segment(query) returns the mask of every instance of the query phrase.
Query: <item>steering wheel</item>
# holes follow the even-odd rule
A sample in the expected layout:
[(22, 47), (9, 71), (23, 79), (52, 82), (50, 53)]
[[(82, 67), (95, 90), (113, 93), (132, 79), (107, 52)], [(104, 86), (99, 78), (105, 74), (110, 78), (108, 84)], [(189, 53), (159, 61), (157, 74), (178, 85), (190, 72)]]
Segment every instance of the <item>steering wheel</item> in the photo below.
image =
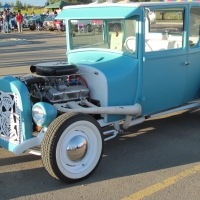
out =
[(131, 53), (135, 53), (136, 43), (136, 37), (135, 36), (131, 36), (127, 38), (126, 39), (124, 43), (124, 45), (129, 52)]
[[(127, 50), (131, 53), (135, 53), (136, 47), (136, 37), (135, 36), (131, 36), (127, 38), (126, 39), (124, 43), (125, 46)], [(151, 50), (149, 51), (153, 51), (153, 50), (149, 44), (145, 41), (145, 46), (146, 46)]]
[[(145, 41), (145, 52), (153, 51), (152, 47), (146, 42), (148, 41)], [(148, 51), (147, 49), (148, 47)], [(147, 48), (146, 49), (146, 47), (147, 47)]]

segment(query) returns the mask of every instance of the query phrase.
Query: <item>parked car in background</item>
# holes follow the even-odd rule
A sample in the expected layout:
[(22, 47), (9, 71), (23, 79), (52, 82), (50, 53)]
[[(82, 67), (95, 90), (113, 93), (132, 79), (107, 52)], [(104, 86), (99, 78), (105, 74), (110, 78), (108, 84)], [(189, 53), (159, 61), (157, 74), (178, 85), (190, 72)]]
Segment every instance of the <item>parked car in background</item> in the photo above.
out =
[(23, 28), (29, 28), (29, 26), (30, 20), (28, 20), (34, 16), (28, 15), (27, 15), (25, 19), (24, 17), (23, 24)]
[(29, 19), (29, 26), (30, 30), (35, 30), (36, 28), (37, 23), (39, 22), (43, 23), (45, 19), (47, 16), (48, 15), (37, 15), (33, 16), (33, 17)]
[(91, 20), (92, 30), (94, 34), (98, 33), (102, 31), (102, 25), (103, 21), (101, 20)]
[(53, 22), (54, 26), (54, 30), (63, 31), (65, 31), (65, 24), (64, 20), (54, 20)]
[(54, 26), (54, 20), (57, 15), (51, 14), (53, 15), (48, 15), (43, 22), (43, 26), (47, 28), (45, 29), (48, 29), (52, 31), (55, 29)]
[(81, 32), (79, 33), (86, 32), (90, 32), (92, 31), (91, 20), (71, 20), (71, 24), (72, 23), (74, 27), (74, 31), (77, 32)]

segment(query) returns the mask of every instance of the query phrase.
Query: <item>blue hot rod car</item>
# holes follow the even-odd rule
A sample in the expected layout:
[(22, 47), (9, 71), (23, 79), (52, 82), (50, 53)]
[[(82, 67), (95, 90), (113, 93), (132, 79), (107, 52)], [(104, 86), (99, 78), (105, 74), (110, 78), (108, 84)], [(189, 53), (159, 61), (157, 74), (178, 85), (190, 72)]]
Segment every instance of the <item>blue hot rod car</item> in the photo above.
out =
[[(39, 63), (30, 67), (32, 74), (25, 76), (7, 76), (0, 79), (0, 146), (16, 154), (20, 154), (26, 151), (41, 154), (44, 166), (51, 176), (66, 182), (76, 182), (89, 176), (97, 167), (102, 156), (103, 148), (103, 142), (114, 137), (123, 130), (140, 123), (149, 118), (167, 113), (199, 106), (200, 90), (200, 42), (199, 38), (200, 16), (200, 4), (184, 2), (172, 3), (142, 3), (121, 2), (117, 3), (104, 3), (65, 7), (56, 19), (64, 19), (66, 23), (67, 56), (68, 62), (59, 62)], [(94, 22), (90, 24), (90, 31), (79, 32), (74, 34), (73, 20), (85, 20), (93, 22), (98, 21), (97, 26)], [(113, 130), (102, 131), (104, 127), (112, 125)]]

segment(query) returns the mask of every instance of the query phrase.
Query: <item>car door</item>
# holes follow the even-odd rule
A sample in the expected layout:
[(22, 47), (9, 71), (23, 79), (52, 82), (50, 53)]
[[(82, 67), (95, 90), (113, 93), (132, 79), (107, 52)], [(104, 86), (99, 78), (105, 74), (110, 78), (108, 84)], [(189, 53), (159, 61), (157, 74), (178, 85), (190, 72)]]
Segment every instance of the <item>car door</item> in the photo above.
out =
[(200, 30), (200, 6), (191, 6), (189, 10), (190, 11), (189, 20), (189, 26), (187, 26), (189, 30), (189, 35), (188, 42), (189, 46), (188, 51), (188, 60), (186, 64), (187, 66), (186, 85), (184, 94), (183, 99), (183, 103), (186, 102), (191, 101), (200, 97), (200, 48), (199, 38)]
[(141, 102), (143, 114), (148, 114), (153, 113), (177, 106), (181, 104), (185, 88), (186, 76), (186, 72), (187, 66), (184, 64), (187, 60), (187, 50), (184, 41), (184, 15), (186, 7), (168, 8), (165, 7), (153, 10), (156, 16), (156, 21), (150, 22), (146, 20), (144, 29), (145, 33), (145, 54), (144, 52), (142, 71), (143, 69), (142, 80)]

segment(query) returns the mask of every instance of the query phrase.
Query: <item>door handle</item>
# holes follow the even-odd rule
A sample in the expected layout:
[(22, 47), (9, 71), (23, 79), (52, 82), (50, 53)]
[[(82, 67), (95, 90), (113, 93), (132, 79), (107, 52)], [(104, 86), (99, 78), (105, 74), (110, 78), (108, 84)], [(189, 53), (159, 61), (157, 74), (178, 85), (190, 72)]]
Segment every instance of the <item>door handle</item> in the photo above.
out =
[(185, 66), (190, 65), (190, 62), (186, 61), (185, 62), (184, 64)]

